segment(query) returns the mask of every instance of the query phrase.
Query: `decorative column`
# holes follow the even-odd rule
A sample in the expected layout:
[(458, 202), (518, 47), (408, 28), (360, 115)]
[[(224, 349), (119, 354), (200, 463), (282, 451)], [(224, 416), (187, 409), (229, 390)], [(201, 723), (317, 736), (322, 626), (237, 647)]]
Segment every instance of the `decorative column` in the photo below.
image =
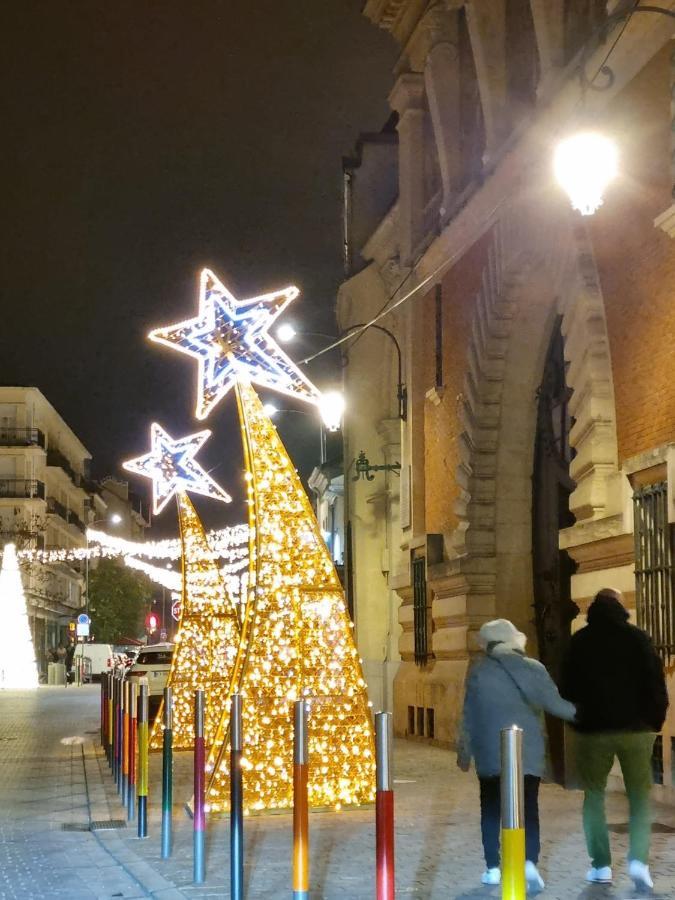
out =
[(423, 227), (425, 196), (424, 183), (424, 129), (426, 112), (424, 106), (424, 76), (414, 73), (402, 73), (388, 98), (390, 105), (399, 115), (398, 131), (399, 135), (399, 220), (401, 264), (407, 266), (413, 263), (416, 250), (423, 236)]

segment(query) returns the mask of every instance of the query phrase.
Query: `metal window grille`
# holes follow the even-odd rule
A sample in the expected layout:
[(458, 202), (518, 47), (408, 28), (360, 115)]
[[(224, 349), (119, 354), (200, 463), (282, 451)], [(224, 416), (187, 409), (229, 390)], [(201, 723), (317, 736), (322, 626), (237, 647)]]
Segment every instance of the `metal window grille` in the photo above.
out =
[(635, 574), (638, 625), (650, 635), (657, 651), (665, 661), (669, 661), (675, 653), (675, 624), (672, 533), (668, 522), (667, 497), (667, 482), (663, 481), (636, 490), (633, 497), (634, 503)]
[(416, 665), (424, 665), (430, 657), (431, 609), (427, 604), (426, 563), (424, 556), (412, 561), (412, 565), (414, 628), (414, 656)]

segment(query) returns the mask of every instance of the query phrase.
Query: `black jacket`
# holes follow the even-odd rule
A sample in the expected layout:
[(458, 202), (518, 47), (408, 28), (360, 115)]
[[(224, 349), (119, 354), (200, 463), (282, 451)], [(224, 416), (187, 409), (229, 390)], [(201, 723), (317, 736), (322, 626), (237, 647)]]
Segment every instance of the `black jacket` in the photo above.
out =
[(592, 604), (588, 613), (588, 625), (573, 636), (563, 665), (561, 694), (577, 706), (576, 729), (583, 732), (632, 731), (661, 731), (669, 703), (662, 664), (645, 632), (629, 624), (627, 612), (618, 600), (604, 596)]

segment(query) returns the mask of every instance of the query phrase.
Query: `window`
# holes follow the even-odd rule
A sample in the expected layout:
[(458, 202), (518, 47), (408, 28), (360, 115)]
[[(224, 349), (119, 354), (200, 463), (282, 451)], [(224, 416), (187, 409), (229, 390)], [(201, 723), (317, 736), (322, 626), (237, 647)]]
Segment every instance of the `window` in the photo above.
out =
[(420, 666), (425, 665), (431, 656), (430, 646), (431, 622), (431, 608), (427, 602), (426, 567), (426, 561), (423, 556), (412, 560), (414, 645), (414, 653), (415, 663)]
[(164, 665), (171, 664), (173, 651), (171, 649), (166, 651), (149, 651), (140, 653), (136, 661), (139, 665)]
[(435, 714), (433, 708), (427, 708), (426, 713), (426, 736), (432, 740), (435, 736)]
[(672, 532), (668, 522), (667, 497), (667, 481), (662, 481), (636, 489), (633, 496), (634, 508), (635, 570), (637, 615), (638, 625), (650, 635), (657, 651), (667, 663), (675, 653), (675, 612), (673, 604), (673, 561)]
[(408, 735), (415, 735), (415, 707), (409, 704), (408, 709)]

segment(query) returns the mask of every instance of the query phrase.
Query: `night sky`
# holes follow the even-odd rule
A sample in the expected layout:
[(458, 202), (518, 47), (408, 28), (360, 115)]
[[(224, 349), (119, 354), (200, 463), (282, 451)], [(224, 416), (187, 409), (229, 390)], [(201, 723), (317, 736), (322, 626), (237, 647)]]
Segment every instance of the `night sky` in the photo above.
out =
[[(3, 3), (1, 60), (3, 209), (4, 236), (0, 244), (3, 311), (1, 383), (39, 387), (93, 454), (93, 475), (121, 474), (120, 461), (148, 450), (150, 421), (156, 420), (177, 436), (204, 427), (193, 418), (197, 362), (146, 341), (148, 329), (197, 314), (197, 271), (206, 264), (241, 298), (295, 282), (303, 292), (284, 318), (307, 330), (334, 331), (334, 297), (341, 278), (341, 155), (349, 153), (360, 131), (379, 129), (385, 122), (395, 54), (393, 42), (361, 16), (362, 0), (135, 0), (131, 2), (88, 0)], [(239, 495), (241, 462), (234, 397), (219, 405), (206, 424), (215, 433), (198, 458), (233, 495)], [(278, 420), (279, 430), (301, 470), (315, 462), (319, 427), (308, 417), (290, 414)], [(209, 524), (244, 518), (239, 503), (228, 509), (209, 501), (199, 507)], [(323, 388), (332, 374), (317, 368), (308, 372)], [(298, 359), (316, 346), (304, 344), (290, 351)], [(159, 524), (173, 530), (175, 517), (167, 512)], [(146, 491), (144, 481), (132, 480), (134, 488)]]

